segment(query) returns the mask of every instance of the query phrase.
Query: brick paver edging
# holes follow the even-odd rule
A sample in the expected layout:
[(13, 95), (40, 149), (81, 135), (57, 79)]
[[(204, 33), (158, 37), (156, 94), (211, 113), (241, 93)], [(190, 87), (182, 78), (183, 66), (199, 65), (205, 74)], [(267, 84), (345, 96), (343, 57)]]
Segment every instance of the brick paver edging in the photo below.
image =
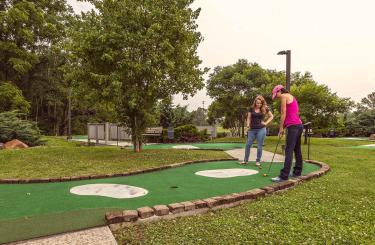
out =
[(118, 177), (128, 176), (140, 174), (145, 173), (158, 171), (171, 168), (179, 167), (185, 165), (197, 163), (209, 162), (220, 161), (226, 161), (239, 160), (236, 158), (229, 157), (227, 158), (206, 159), (176, 163), (168, 165), (140, 170), (126, 172), (122, 173), (110, 174), (90, 175), (84, 176), (62, 177), (56, 178), (44, 178), (22, 179), (13, 178), (5, 179), (0, 179), (0, 184), (20, 184), (39, 183), (60, 182), (73, 181), (93, 179), (98, 179)]
[(254, 189), (239, 193), (235, 193), (203, 199), (204, 200), (194, 200), (164, 205), (158, 205), (151, 207), (142, 207), (135, 210), (126, 210), (106, 213), (105, 218), (112, 231), (116, 230), (124, 226), (133, 224), (161, 219), (166, 219), (175, 217), (192, 215), (207, 212), (210, 210), (236, 206), (244, 202), (254, 200), (276, 192), (291, 188), (301, 183), (321, 176), (328, 172), (331, 168), (326, 163), (311, 160), (307, 160), (305, 161), (320, 166), (320, 169), (300, 177), (264, 187)]

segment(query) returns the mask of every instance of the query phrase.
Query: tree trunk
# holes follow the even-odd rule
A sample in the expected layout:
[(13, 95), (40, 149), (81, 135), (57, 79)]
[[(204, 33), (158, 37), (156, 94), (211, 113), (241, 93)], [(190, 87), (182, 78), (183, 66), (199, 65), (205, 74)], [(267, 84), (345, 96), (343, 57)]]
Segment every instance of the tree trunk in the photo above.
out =
[(54, 114), (55, 126), (54, 130), (55, 132), (55, 136), (58, 136), (58, 127), (57, 112), (57, 104), (55, 101), (54, 108)]
[(68, 130), (67, 135), (68, 133), (68, 138), (69, 140), (72, 139), (71, 132), (71, 103), (72, 91), (72, 87), (70, 87), (69, 90), (68, 106)]
[(140, 143), (139, 138), (136, 134), (134, 137), (134, 143), (133, 141), (134, 147), (134, 152), (140, 152), (141, 148), (140, 150)]
[(39, 109), (39, 105), (38, 96), (36, 99), (36, 109), (35, 122), (37, 126), (38, 124), (38, 117)]
[(134, 148), (134, 152), (140, 152), (141, 150), (141, 146), (142, 144), (140, 135), (138, 135), (139, 131), (137, 123), (136, 116), (134, 116), (133, 126), (132, 131), (133, 142)]
[(237, 123), (238, 138), (239, 137), (241, 137), (241, 120), (238, 120)]

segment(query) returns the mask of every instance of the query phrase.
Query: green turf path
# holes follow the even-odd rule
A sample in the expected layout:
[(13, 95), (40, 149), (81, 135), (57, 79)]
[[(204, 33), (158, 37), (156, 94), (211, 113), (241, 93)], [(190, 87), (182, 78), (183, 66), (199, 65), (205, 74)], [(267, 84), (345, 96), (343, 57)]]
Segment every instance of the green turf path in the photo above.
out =
[[(185, 143), (183, 144), (158, 144), (146, 145), (142, 147), (145, 149), (173, 149), (174, 146), (185, 145), (194, 146), (200, 148), (198, 149), (213, 150), (228, 150), (240, 148), (244, 148), (246, 144), (242, 143)], [(253, 145), (253, 147), (256, 146), (257, 145)]]
[[(267, 171), (268, 163), (263, 164), (263, 169), (256, 175), (228, 178), (212, 178), (195, 175), (196, 171), (215, 169), (238, 168), (258, 169), (252, 164), (245, 166), (239, 165), (237, 161), (223, 161), (221, 162), (199, 163), (155, 172), (123, 177), (69, 182), (34, 184), (22, 184), (14, 185), (8, 184), (0, 185), (0, 243), (81, 229), (105, 224), (104, 216), (105, 212), (111, 209), (133, 209), (144, 206), (150, 206), (206, 198), (214, 196), (243, 191), (264, 186), (271, 184), (270, 177), (264, 177), (260, 174)], [(131, 185), (147, 189), (149, 193), (145, 196), (131, 199), (118, 199), (96, 196), (80, 196), (69, 193), (71, 188), (81, 184), (111, 183)], [(277, 176), (283, 164), (276, 162), (271, 169), (270, 176)], [(316, 165), (304, 163), (304, 174), (319, 169)], [(179, 188), (170, 188), (177, 185)]]

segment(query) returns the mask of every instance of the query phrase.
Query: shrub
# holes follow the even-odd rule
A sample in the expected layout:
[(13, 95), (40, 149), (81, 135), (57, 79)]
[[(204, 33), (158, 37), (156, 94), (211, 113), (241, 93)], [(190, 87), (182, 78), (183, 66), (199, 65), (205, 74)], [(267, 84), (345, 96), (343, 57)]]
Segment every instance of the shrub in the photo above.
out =
[(198, 130), (195, 125), (187, 124), (189, 125), (185, 125), (178, 127), (177, 126), (174, 130), (174, 134), (175, 140), (177, 142), (196, 142), (200, 141), (200, 134)]
[(34, 146), (42, 144), (40, 140), (41, 136), (40, 132), (37, 126), (33, 122), (26, 120), (20, 118), (21, 115), (15, 111), (6, 112), (0, 113), (0, 142), (4, 143), (14, 139), (20, 140), (30, 146)]
[(188, 125), (184, 125), (174, 128), (174, 139), (168, 139), (168, 134), (167, 129), (164, 129), (160, 138), (160, 141), (164, 143), (173, 143), (180, 142), (178, 143), (189, 142), (201, 142), (206, 141), (209, 139), (209, 135), (207, 135), (207, 129), (205, 129), (201, 131), (198, 130), (196, 126), (189, 124)]
[(217, 134), (217, 138), (222, 138), (227, 137), (227, 133), (225, 132), (218, 132)]
[(200, 139), (198, 140), (202, 141), (206, 141), (209, 140), (209, 135), (207, 133), (207, 129), (205, 129), (200, 131), (199, 132), (199, 137)]

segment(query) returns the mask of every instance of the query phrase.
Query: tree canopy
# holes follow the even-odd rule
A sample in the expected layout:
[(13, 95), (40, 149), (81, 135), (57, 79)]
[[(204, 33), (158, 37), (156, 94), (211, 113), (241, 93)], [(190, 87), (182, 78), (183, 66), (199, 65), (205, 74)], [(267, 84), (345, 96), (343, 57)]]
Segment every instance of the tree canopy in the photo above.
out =
[(277, 84), (282, 83), (283, 79), (283, 73), (271, 70), (264, 69), (259, 65), (255, 63), (249, 63), (247, 60), (241, 59), (235, 64), (223, 67), (216, 67), (210, 75), (207, 85), (207, 93), (214, 101), (209, 108), (209, 121), (212, 123), (215, 118), (224, 118), (223, 125), (226, 128), (231, 128), (233, 132), (244, 135), (244, 123), (246, 119), (246, 115), (250, 106), (257, 95), (263, 95), (270, 104), (272, 87)]
[(10, 83), (0, 83), (0, 112), (13, 111), (18, 111), (24, 114), (29, 114), (30, 104), (24, 97), (21, 90), (17, 87), (14, 85)]
[(73, 36), (75, 47), (73, 51), (82, 59), (82, 67), (87, 78), (84, 82), (90, 83), (90, 87), (102, 92), (100, 96), (115, 101), (115, 110), (119, 121), (130, 128), (136, 152), (140, 150), (144, 130), (150, 123), (157, 101), (165, 98), (173, 94), (193, 95), (197, 90), (203, 88), (203, 80), (202, 76), (204, 72), (199, 66), (201, 62), (197, 55), (197, 48), (202, 39), (201, 35), (197, 30), (196, 20), (201, 9), (193, 10), (189, 7), (193, 0), (181, 0), (173, 1), (163, 0), (153, 1), (111, 0), (95, 1), (90, 1), (97, 10), (82, 15), (81, 23)]
[[(278, 84), (284, 84), (285, 74), (277, 71), (265, 69), (255, 63), (250, 63), (245, 60), (240, 60), (235, 64), (224, 67), (216, 67), (210, 75), (207, 86), (208, 93), (215, 101), (210, 105), (208, 116), (211, 123), (216, 119), (220, 118), (224, 127), (232, 129), (232, 133), (244, 135), (244, 131), (240, 132), (239, 129), (243, 129), (246, 118), (246, 114), (254, 99), (258, 95), (262, 95), (267, 100), (269, 107), (276, 113), (275, 122), (278, 122), (279, 102), (271, 100), (271, 92), (273, 87)], [(326, 85), (318, 84), (309, 72), (303, 74), (297, 72), (292, 75), (292, 81), (291, 92), (298, 100), (300, 107), (300, 115), (304, 122), (312, 121), (315, 129), (326, 129), (329, 127), (339, 126), (340, 122), (339, 118), (341, 114), (348, 112), (352, 104), (351, 99), (338, 97), (336, 93), (332, 93)]]

